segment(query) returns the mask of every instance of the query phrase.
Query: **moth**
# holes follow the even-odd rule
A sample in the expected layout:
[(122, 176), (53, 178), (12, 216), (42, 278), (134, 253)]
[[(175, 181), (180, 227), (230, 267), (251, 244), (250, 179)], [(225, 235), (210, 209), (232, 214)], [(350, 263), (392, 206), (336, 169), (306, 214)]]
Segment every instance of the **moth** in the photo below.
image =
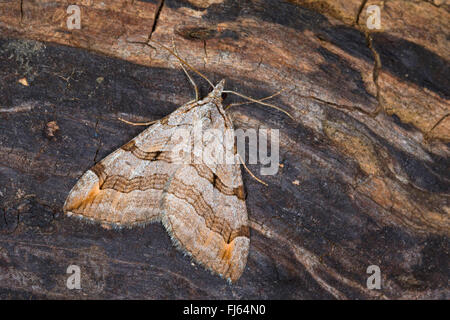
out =
[[(191, 161), (176, 161), (173, 150), (188, 147), (194, 142), (188, 139), (180, 144), (179, 132), (195, 136), (194, 128), (213, 129), (227, 137), (233, 129), (233, 123), (225, 111), (222, 102), (225, 81), (221, 80), (205, 98), (198, 100), (198, 91), (195, 85), (197, 99), (185, 104), (164, 118), (154, 123), (133, 139), (103, 159), (82, 175), (70, 192), (65, 202), (63, 209), (67, 215), (88, 219), (108, 226), (125, 227), (141, 226), (153, 222), (161, 221), (176, 247), (193, 258), (198, 263), (211, 270), (229, 281), (234, 282), (240, 278), (246, 265), (250, 242), (250, 236), (244, 189), (239, 162), (230, 163)], [(200, 141), (200, 146), (217, 151), (224, 150), (224, 139)], [(233, 158), (237, 158), (236, 147), (231, 150)], [(176, 54), (171, 52), (182, 61)]]

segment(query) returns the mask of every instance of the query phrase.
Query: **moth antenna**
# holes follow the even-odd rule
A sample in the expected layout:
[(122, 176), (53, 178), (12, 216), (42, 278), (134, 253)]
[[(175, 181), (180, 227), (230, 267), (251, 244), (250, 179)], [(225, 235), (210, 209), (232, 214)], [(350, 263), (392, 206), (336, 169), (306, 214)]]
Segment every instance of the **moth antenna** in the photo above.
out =
[(179, 60), (179, 61), (185, 65), (194, 72), (196, 73), (208, 82), (213, 89), (214, 87), (214, 86), (212, 82), (202, 73), (190, 65), (184, 60), (180, 57), (172, 50), (164, 45), (154, 40), (150, 39), (149, 38), (149, 42), (151, 42), (155, 43), (166, 50)]
[(253, 98), (249, 97), (237, 92), (229, 90), (225, 90), (221, 92), (227, 93), (231, 93), (246, 99), (252, 101), (250, 102), (255, 103), (271, 107), (284, 113), (288, 116), (293, 120), (295, 120), (293, 116), (290, 113), (283, 109), (275, 105), (264, 102), (260, 100), (257, 100)]
[[(180, 61), (180, 65), (186, 75), (193, 86), (195, 91), (195, 101), (198, 101), (199, 99), (199, 92), (198, 87), (195, 82), (189, 74), (182, 63)], [(173, 38), (172, 39), (174, 53), (178, 55), (175, 44)]]
[[(269, 96), (259, 99), (257, 99), (258, 102), (267, 100), (272, 98), (280, 94), (287, 89), (285, 87), (277, 92)], [(251, 102), (242, 102), (232, 103), (226, 106), (225, 109), (226, 110), (233, 106), (243, 105), (247, 104), (251, 104), (255, 102), (249, 101)]]
[(268, 184), (263, 181), (255, 176), (248, 168), (245, 164), (245, 162), (239, 154), (238, 155), (238, 156), (240, 160), (241, 163), (249, 174), (257, 181), (262, 184), (266, 186), (268, 186)]
[(160, 120), (156, 120), (148, 122), (131, 122), (121, 118), (119, 118), (117, 119), (127, 124), (135, 126), (147, 126), (155, 123)]

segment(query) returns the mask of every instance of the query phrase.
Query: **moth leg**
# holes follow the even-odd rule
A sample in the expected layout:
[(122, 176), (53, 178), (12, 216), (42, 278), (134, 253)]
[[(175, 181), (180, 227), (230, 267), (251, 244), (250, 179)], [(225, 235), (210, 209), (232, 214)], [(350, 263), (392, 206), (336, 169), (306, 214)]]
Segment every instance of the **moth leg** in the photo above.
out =
[(128, 121), (124, 119), (120, 118), (117, 119), (127, 124), (135, 126), (147, 126), (155, 123), (160, 120), (156, 120), (148, 122), (134, 122)]
[[(191, 76), (189, 74), (185, 68), (183, 64), (184, 63), (179, 62), (184, 72), (193, 86), (195, 91), (195, 102), (199, 101), (199, 92), (198, 87)], [(174, 41), (173, 37), (172, 39), (173, 47), (173, 51), (174, 51), (177, 56), (178, 54)]]
[(268, 184), (257, 177), (251, 172), (245, 164), (245, 162), (239, 154), (238, 155), (239, 158), (241, 163), (249, 174), (257, 181), (262, 184), (266, 186), (268, 186)]
[[(252, 103), (256, 103), (262, 105), (268, 106), (272, 108), (280, 111), (284, 113), (293, 120), (295, 120), (295, 119), (290, 113), (283, 109), (275, 105), (268, 103), (262, 101), (266, 99), (267, 98), (260, 99), (258, 100), (242, 94), (241, 93), (230, 90), (224, 90), (221, 92), (226, 93), (231, 93), (246, 99), (250, 101)], [(232, 106), (230, 104), (226, 109)], [(273, 96), (274, 95), (267, 97), (268, 98)]]
[(259, 99), (258, 99), (255, 101), (249, 101), (232, 103), (228, 105), (224, 108), (226, 110), (233, 106), (243, 105), (248, 104), (256, 103), (267, 100), (279, 95), (280, 94), (287, 89), (285, 87), (277, 92), (269, 96)]
[(199, 92), (198, 88), (196, 84), (183, 65), (183, 64), (180, 63), (180, 65), (185, 73), (189, 79), (194, 88), (195, 92), (195, 102), (199, 101)]

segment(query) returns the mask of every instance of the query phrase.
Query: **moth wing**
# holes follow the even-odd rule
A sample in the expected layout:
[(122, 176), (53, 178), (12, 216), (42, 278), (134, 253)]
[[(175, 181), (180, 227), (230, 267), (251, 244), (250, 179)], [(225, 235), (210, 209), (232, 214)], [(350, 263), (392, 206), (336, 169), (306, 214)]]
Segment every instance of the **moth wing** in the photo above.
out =
[(129, 226), (149, 223), (160, 219), (160, 211), (159, 206), (163, 190), (167, 182), (177, 169), (177, 165), (171, 164), (170, 147), (175, 130), (183, 127), (183, 124), (168, 125), (171, 116), (183, 111), (186, 106), (180, 108), (166, 118), (162, 119), (145, 130), (129, 142), (109, 155), (89, 169), (78, 181), (70, 192), (65, 202), (63, 210), (66, 214), (75, 216), (108, 225), (119, 226)]
[[(242, 179), (240, 165), (234, 160), (233, 164), (196, 161), (189, 165), (181, 165), (173, 177), (164, 195), (161, 207), (161, 219), (176, 246), (190, 255), (194, 260), (223, 277), (233, 282), (239, 279), (244, 270), (249, 250), (249, 231), (244, 189)], [(199, 121), (203, 122), (204, 129), (213, 128), (224, 135), (233, 134), (231, 121), (223, 114), (219, 114), (218, 107), (206, 105), (196, 111)], [(224, 147), (223, 139), (214, 141), (204, 142), (203, 147), (217, 151)], [(233, 146), (232, 157), (236, 159), (233, 136)]]
[[(200, 123), (204, 130), (213, 129), (225, 135), (232, 132), (232, 123), (225, 115), (222, 108), (212, 103), (186, 105), (178, 109), (164, 120), (159, 121), (126, 144), (102, 160), (84, 174), (70, 192), (64, 206), (64, 212), (108, 225), (130, 226), (158, 220), (162, 220), (174, 243), (201, 264), (225, 278), (233, 282), (239, 279), (245, 268), (249, 249), (249, 227), (240, 167), (238, 163), (208, 163), (192, 161), (188, 163), (172, 163), (171, 151), (175, 145), (180, 146), (179, 141), (174, 136), (180, 137), (180, 131), (175, 130), (184, 129), (186, 134), (191, 136), (194, 127)], [(223, 141), (203, 142), (203, 149), (220, 150), (224, 147)], [(236, 159), (236, 153), (234, 149), (232, 156)]]

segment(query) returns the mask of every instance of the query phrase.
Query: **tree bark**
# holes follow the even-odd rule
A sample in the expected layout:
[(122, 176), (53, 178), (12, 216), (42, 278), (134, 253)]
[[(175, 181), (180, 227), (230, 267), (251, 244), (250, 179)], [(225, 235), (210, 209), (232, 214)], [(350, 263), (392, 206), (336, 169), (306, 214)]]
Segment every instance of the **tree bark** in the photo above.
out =
[[(449, 76), (449, 6), (441, 1), (320, 1), (302, 0), (280, 1), (233, 0), (145, 1), (1, 1), (0, 7), (0, 298), (34, 298), (259, 299), (448, 299), (449, 211), (449, 145), (450, 139)], [(269, 184), (266, 188), (243, 170), (251, 229), (251, 246), (246, 271), (233, 286), (195, 264), (175, 248), (160, 223), (141, 228), (109, 230), (62, 215), (62, 207), (67, 194), (84, 171), (145, 129), (118, 121), (118, 116), (134, 122), (160, 119), (193, 98), (193, 90), (175, 58), (149, 39), (170, 46), (174, 43), (180, 56), (215, 83), (224, 78), (227, 88), (259, 99), (284, 89), (272, 102), (290, 112), (295, 120), (274, 109), (258, 105), (239, 106), (228, 109), (236, 128), (271, 128), (280, 130), (280, 166), (276, 176), (259, 176), (260, 165), (248, 165), (253, 172)], [(69, 290), (66, 285), (68, 265), (81, 267), (81, 290)], [(67, 29), (67, 6), (76, 4), (81, 8), (81, 29)], [(367, 288), (368, 266), (378, 265), (381, 272), (381, 289)], [(381, 14), (380, 29), (368, 29), (370, 5), (377, 5)], [(209, 90), (207, 83), (193, 74), (204, 96)], [(225, 103), (243, 100), (229, 95)]]

